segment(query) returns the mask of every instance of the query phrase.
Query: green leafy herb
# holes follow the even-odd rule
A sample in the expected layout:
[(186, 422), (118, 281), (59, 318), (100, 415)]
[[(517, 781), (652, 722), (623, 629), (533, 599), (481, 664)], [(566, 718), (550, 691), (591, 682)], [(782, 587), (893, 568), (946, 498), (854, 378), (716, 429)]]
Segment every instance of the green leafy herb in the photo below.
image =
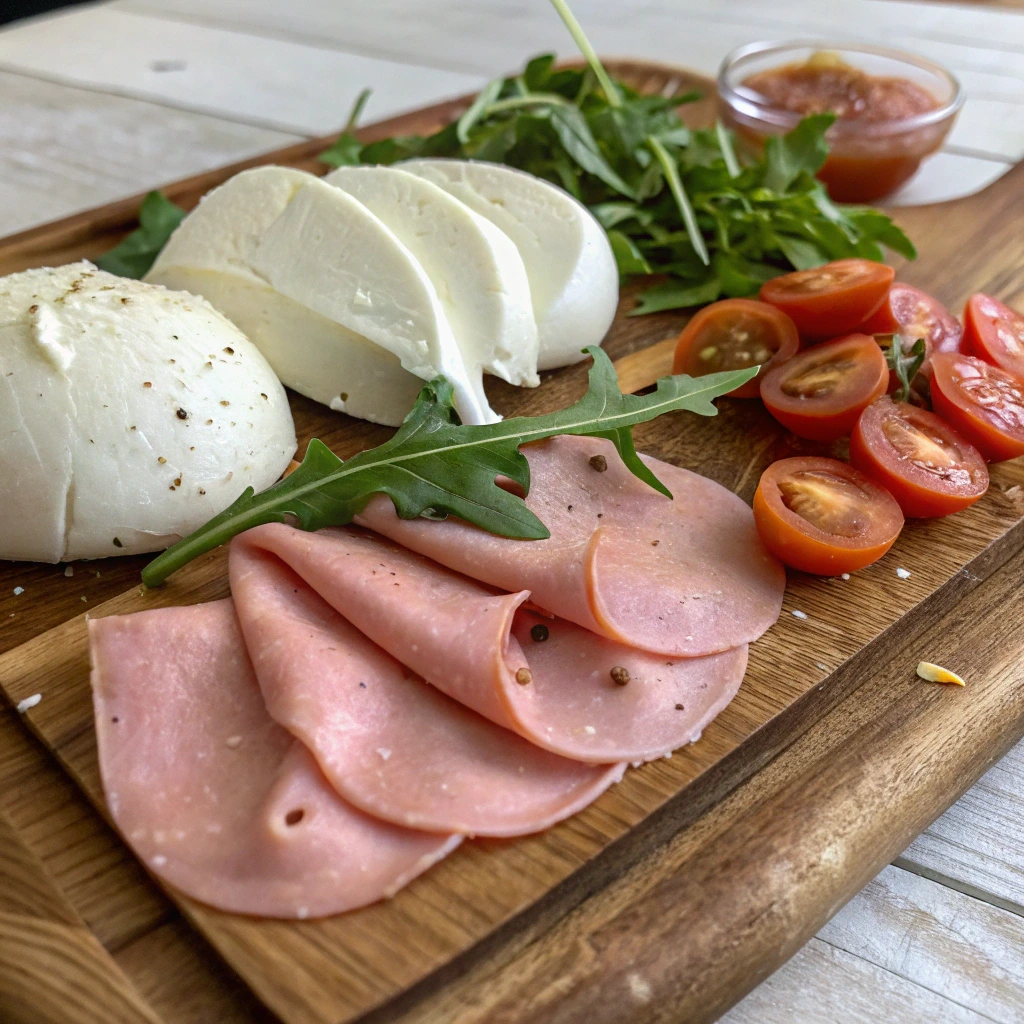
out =
[(139, 214), (139, 228), (127, 236), (116, 247), (97, 259), (97, 264), (102, 270), (128, 278), (140, 279), (146, 274), (172, 233), (185, 216), (185, 211), (171, 201), (161, 191), (151, 191), (143, 199)]
[[(912, 382), (923, 364), (926, 354), (926, 344), (924, 338), (919, 338), (908, 348), (899, 335), (889, 335), (888, 345), (884, 345), (887, 364), (900, 382), (900, 386), (892, 396), (895, 401), (906, 402), (909, 398)], [(879, 339), (884, 342), (886, 335)]]
[(423, 387), (413, 409), (392, 439), (343, 462), (318, 440), (311, 441), (301, 466), (293, 474), (258, 495), (249, 487), (232, 505), (194, 533), (171, 547), (144, 568), (143, 582), (156, 586), (187, 562), (252, 527), (271, 522), (293, 521), (306, 531), (349, 523), (376, 493), (389, 494), (402, 518), (456, 516), (503, 537), (543, 540), (550, 532), (519, 497), (496, 485), (495, 478), (503, 475), (529, 491), (529, 465), (518, 446), (562, 433), (611, 439), (630, 471), (666, 496), (670, 493), (638, 456), (633, 445), (631, 427), (670, 411), (683, 409), (711, 417), (717, 412), (711, 400), (735, 389), (756, 374), (758, 367), (693, 378), (683, 375), (661, 378), (652, 394), (622, 395), (611, 359), (597, 346), (586, 349), (593, 359), (587, 393), (570, 408), (540, 416), (514, 418), (488, 425), (462, 425), (454, 411), (451, 385), (440, 376)]

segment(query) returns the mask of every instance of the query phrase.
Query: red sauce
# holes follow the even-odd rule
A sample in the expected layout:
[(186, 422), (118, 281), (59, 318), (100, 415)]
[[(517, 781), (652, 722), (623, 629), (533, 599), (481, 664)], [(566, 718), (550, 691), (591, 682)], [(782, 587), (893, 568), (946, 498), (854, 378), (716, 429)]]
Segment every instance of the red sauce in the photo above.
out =
[(912, 81), (897, 77), (875, 76), (841, 62), (812, 62), (794, 63), (758, 73), (746, 79), (743, 84), (760, 95), (773, 107), (805, 115), (831, 111), (841, 119), (873, 123), (901, 120), (936, 109), (940, 105), (935, 97), (925, 89)]
[[(914, 174), (923, 158), (938, 148), (952, 123), (950, 119), (922, 127), (887, 131), (884, 126), (935, 110), (941, 105), (935, 96), (918, 84), (905, 78), (872, 75), (845, 63), (831, 53), (814, 54), (807, 62), (789, 64), (757, 73), (744, 80), (743, 85), (759, 94), (767, 106), (802, 115), (833, 111), (839, 120), (830, 133), (830, 156), (818, 176), (825, 183), (833, 199), (844, 202), (869, 202), (891, 193)], [(754, 124), (733, 123), (733, 127), (752, 142), (762, 144), (765, 136)]]

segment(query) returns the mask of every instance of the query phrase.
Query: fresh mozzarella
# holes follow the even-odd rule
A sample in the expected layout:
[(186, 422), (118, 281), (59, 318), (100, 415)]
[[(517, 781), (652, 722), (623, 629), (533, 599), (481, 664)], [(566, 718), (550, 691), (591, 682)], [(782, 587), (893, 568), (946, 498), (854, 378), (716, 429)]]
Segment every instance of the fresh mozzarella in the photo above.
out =
[(0, 279), (0, 501), (5, 511), (0, 557), (51, 561), (157, 550), (193, 531), (233, 501), (248, 485), (260, 491), (278, 478), (297, 449), (287, 396), (263, 356), (234, 326), (202, 299), (106, 274), (85, 263), (23, 272)]
[(324, 178), (363, 204), (389, 228), (418, 261), (433, 284), (468, 367), (476, 374), (488, 371), (515, 385), (537, 386), (538, 334), (525, 267), (516, 246), (500, 229), (447, 192), (426, 179), (390, 166), (341, 167)]
[[(456, 408), (464, 422), (478, 423), (496, 420), (480, 384), (468, 370), (431, 282), (413, 256), (386, 226), (357, 200), (307, 173), (279, 167), (264, 167), (243, 172), (210, 193), (179, 227), (147, 276), (148, 281), (171, 282), (180, 271), (210, 271), (233, 275), (253, 285), (260, 285), (346, 329), (333, 336), (334, 349), (348, 348), (344, 364), (361, 374), (348, 381), (333, 369), (328, 392), (352, 410), (351, 395), (369, 390), (388, 360), (378, 356), (370, 365), (360, 358), (367, 348), (350, 336), (356, 335), (391, 353), (408, 373), (424, 380), (443, 373), (454, 386)], [(285, 370), (290, 362), (284, 350), (313, 347), (322, 332), (309, 335), (293, 327), (282, 337), (277, 335), (271, 357)], [(292, 354), (291, 365), (323, 365), (323, 354)], [(412, 393), (408, 380), (391, 370), (386, 388)], [(394, 419), (395, 399), (374, 418), (382, 422)], [(285, 384), (302, 383), (289, 375), (281, 377)]]
[(545, 370), (583, 360), (582, 347), (602, 343), (614, 316), (618, 299), (618, 275), (614, 256), (603, 228), (582, 204), (557, 187), (525, 172), (492, 163), (439, 159), (418, 159), (404, 162), (398, 166), (436, 184), (497, 226), (517, 247), (526, 269), (539, 333), (539, 368)]
[(249, 275), (180, 267), (166, 267), (157, 278), (169, 287), (201, 295), (235, 324), (260, 349), (279, 378), (294, 390), (333, 409), (361, 419), (390, 426), (400, 424), (412, 406), (424, 380), (403, 369), (396, 355), (287, 297)]

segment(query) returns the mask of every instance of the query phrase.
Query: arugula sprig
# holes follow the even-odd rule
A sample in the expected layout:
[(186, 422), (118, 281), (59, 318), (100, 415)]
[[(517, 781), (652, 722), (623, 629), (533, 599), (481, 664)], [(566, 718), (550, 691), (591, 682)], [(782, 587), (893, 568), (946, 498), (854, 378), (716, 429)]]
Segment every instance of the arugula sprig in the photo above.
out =
[(564, 433), (611, 439), (629, 470), (664, 495), (672, 495), (635, 452), (631, 427), (677, 409), (709, 416), (718, 414), (712, 400), (731, 391), (756, 375), (758, 367), (692, 378), (683, 374), (660, 379), (654, 392), (642, 395), (621, 394), (614, 366), (600, 347), (585, 349), (593, 357), (587, 393), (571, 407), (541, 416), (513, 418), (489, 425), (462, 425), (453, 407), (451, 384), (441, 376), (424, 385), (415, 405), (395, 435), (386, 443), (343, 462), (318, 440), (311, 440), (302, 464), (288, 477), (257, 495), (251, 487), (218, 516), (150, 562), (141, 575), (147, 585), (156, 586), (188, 562), (246, 530), (265, 523), (293, 521), (306, 531), (350, 523), (375, 493), (389, 494), (401, 518), (457, 516), (496, 535), (521, 539), (544, 539), (551, 534), (520, 497), (497, 486), (496, 477), (507, 477), (529, 492), (529, 463), (519, 450), (520, 445)]
[(882, 343), (889, 369), (894, 372), (901, 385), (893, 394), (893, 400), (904, 403), (909, 400), (912, 383), (923, 365), (926, 355), (926, 343), (924, 338), (919, 338), (907, 347), (899, 335), (875, 336)]

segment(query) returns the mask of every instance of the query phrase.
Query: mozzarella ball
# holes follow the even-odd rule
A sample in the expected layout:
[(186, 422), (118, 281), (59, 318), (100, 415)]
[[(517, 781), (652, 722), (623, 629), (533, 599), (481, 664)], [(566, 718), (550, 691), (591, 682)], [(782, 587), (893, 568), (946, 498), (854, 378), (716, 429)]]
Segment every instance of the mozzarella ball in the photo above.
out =
[(202, 298), (111, 275), (83, 262), (60, 267), (31, 270), (0, 278), (0, 502), (5, 511), (5, 526), (0, 535), (0, 557), (52, 562), (159, 550), (188, 534), (229, 505), (248, 485), (260, 491), (278, 479), (296, 450), (295, 431), (284, 389), (255, 345)]

